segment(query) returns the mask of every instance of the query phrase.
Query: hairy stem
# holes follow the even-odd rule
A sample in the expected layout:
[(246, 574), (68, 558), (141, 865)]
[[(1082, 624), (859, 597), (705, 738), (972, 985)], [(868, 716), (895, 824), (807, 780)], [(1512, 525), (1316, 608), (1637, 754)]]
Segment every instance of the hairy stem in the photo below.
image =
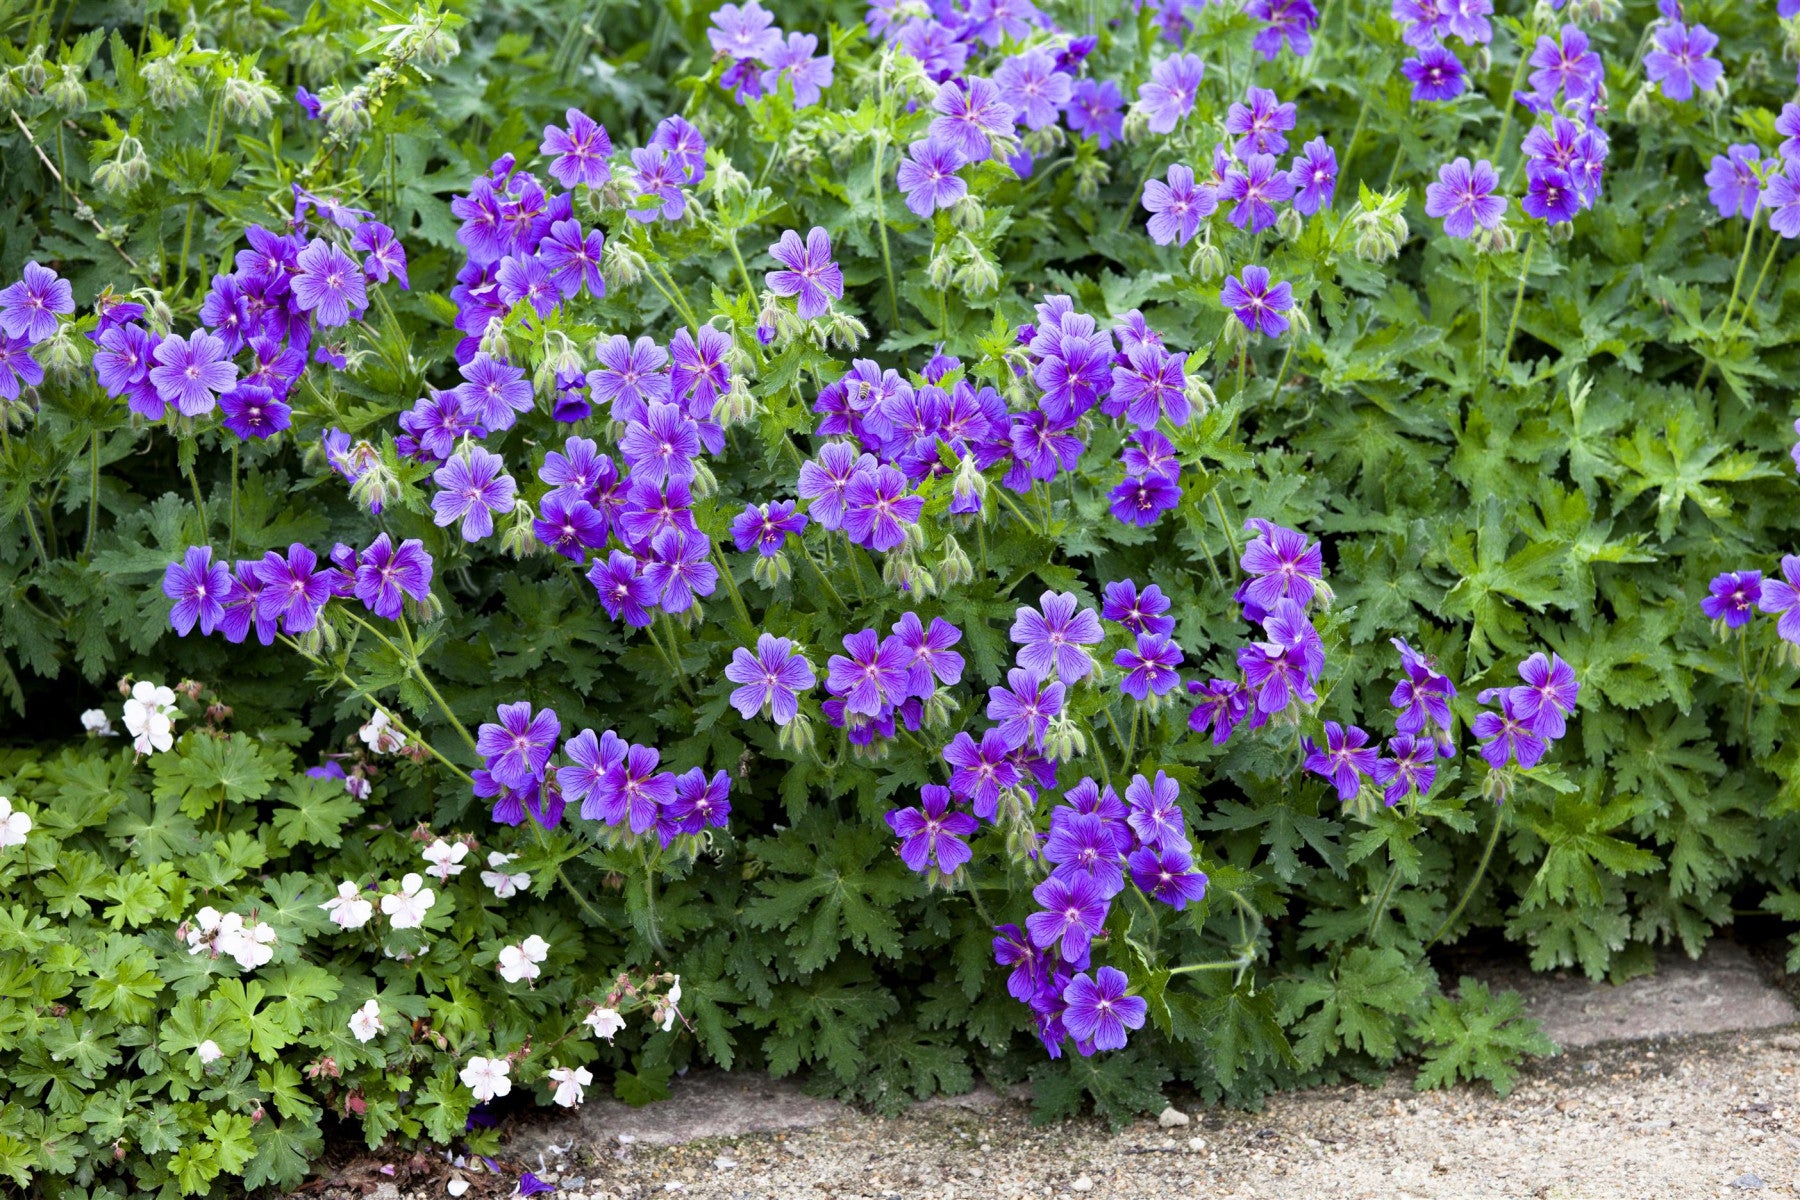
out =
[(1498, 805), (1496, 812), (1494, 824), (1474, 873), (1457, 903), (1437, 930), (1425, 944), (1427, 950), (1438, 942), (1461, 915), (1472, 898), (1488, 867), (1499, 839), (1506, 812), (1504, 805)]

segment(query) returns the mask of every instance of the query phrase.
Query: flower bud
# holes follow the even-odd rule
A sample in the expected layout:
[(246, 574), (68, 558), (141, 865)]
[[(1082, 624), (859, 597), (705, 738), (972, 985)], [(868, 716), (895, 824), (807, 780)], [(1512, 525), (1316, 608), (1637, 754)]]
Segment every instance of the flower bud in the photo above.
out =
[(17, 68), (0, 70), (0, 104), (11, 108), (21, 102), (26, 94), (22, 76)]
[(88, 97), (83, 78), (83, 69), (72, 64), (63, 64), (59, 69), (58, 77), (45, 93), (46, 99), (59, 111), (67, 115), (72, 115), (85, 109)]
[(927, 263), (927, 278), (933, 288), (941, 291), (949, 286), (955, 271), (955, 257), (947, 247), (934, 253)]
[(1504, 804), (1514, 789), (1513, 769), (1509, 766), (1501, 769), (1490, 768), (1482, 782), (1482, 795), (1496, 805)]
[(1518, 242), (1517, 230), (1508, 222), (1504, 220), (1492, 229), (1478, 229), (1473, 239), (1476, 248), (1482, 253), (1493, 254), (1509, 253), (1516, 249)]
[(954, 274), (955, 282), (972, 297), (979, 297), (988, 295), (998, 290), (1000, 279), (997, 267), (983, 254), (978, 254)]
[(708, 164), (708, 185), (714, 195), (728, 200), (746, 198), (753, 187), (749, 177), (737, 169), (728, 157), (721, 156), (714, 162)]
[(1277, 219), (1276, 228), (1278, 235), (1288, 241), (1298, 240), (1304, 230), (1304, 218), (1297, 210), (1290, 206), (1283, 209)]
[(814, 745), (812, 719), (803, 712), (796, 714), (793, 719), (778, 728), (778, 744), (781, 749), (796, 755), (811, 755)]
[(750, 390), (744, 375), (733, 373), (728, 389), (715, 404), (714, 417), (723, 428), (753, 424), (762, 408)]
[(47, 74), (44, 59), (44, 46), (38, 45), (32, 48), (23, 64), (19, 67), (25, 87), (31, 92), (39, 92), (45, 85)]
[(490, 317), (479, 343), (479, 350), (493, 358), (510, 361), (510, 342), (505, 327), (505, 318), (497, 315)]
[(1223, 253), (1208, 240), (1197, 245), (1190, 257), (1189, 270), (1202, 282), (1213, 283), (1223, 278), (1225, 271), (1225, 263)]
[(1047, 727), (1044, 738), (1044, 750), (1047, 757), (1059, 762), (1069, 762), (1085, 756), (1086, 750), (1085, 737), (1076, 722), (1065, 713), (1053, 719)]
[(944, 586), (951, 588), (965, 586), (974, 580), (975, 574), (973, 565), (969, 557), (954, 536), (947, 536), (945, 540), (944, 551), (939, 563), (939, 574)]
[(353, 501), (373, 512), (379, 512), (388, 501), (398, 496), (400, 490), (398, 476), (367, 441), (358, 443), (351, 451), (350, 458), (360, 471), (350, 486), (350, 494)]
[(703, 458), (695, 462), (695, 475), (689, 486), (693, 499), (700, 500), (708, 498), (717, 492), (718, 488), (716, 477), (709, 465)]
[(979, 512), (987, 494), (989, 483), (971, 455), (960, 458), (952, 483), (953, 497), (953, 508), (958, 511)]
[(543, 549), (542, 543), (537, 538), (533, 525), (535, 514), (530, 504), (522, 499), (516, 499), (508, 527), (502, 536), (500, 545), (503, 552), (521, 560)]
[(1633, 95), (1626, 107), (1626, 117), (1628, 122), (1635, 126), (1645, 127), (1661, 123), (1661, 112), (1653, 100), (1655, 85), (1645, 82)]
[(959, 229), (971, 231), (981, 229), (985, 221), (985, 210), (980, 200), (972, 193), (967, 193), (952, 205), (949, 210), (952, 223)]
[(602, 253), (603, 273), (608, 280), (622, 286), (629, 286), (639, 281), (648, 269), (642, 254), (626, 245), (623, 238), (608, 238), (605, 242)]
[(838, 310), (834, 307), (831, 312), (826, 328), (828, 342), (846, 350), (855, 350), (868, 336), (868, 329), (861, 321), (849, 313)]
[(1215, 391), (1204, 377), (1197, 373), (1188, 375), (1184, 395), (1198, 416), (1204, 416), (1217, 402)]
[(153, 107), (166, 112), (182, 109), (199, 97), (200, 89), (176, 58), (159, 58), (143, 64), (140, 72), (146, 86), (148, 98)]
[(51, 337), (34, 348), (33, 353), (45, 370), (60, 383), (68, 384), (87, 364), (82, 350), (70, 333), (70, 325), (62, 322)]
[(792, 567), (784, 551), (769, 557), (758, 555), (753, 565), (752, 578), (763, 587), (773, 590), (777, 585), (786, 582), (791, 578)]
[(1096, 199), (1100, 188), (1110, 180), (1110, 171), (1106, 163), (1097, 157), (1077, 161), (1074, 167), (1076, 182), (1075, 191), (1077, 198), (1086, 203), (1091, 203)]
[(227, 119), (237, 124), (264, 124), (271, 118), (274, 104), (279, 102), (281, 96), (265, 82), (261, 71), (253, 69), (249, 77), (230, 76), (223, 84), (221, 94), (221, 108)]
[(346, 93), (333, 95), (329, 90), (321, 96), (321, 116), (328, 130), (339, 138), (347, 138), (366, 131), (372, 126), (372, 119), (368, 109), (368, 92), (367, 87), (359, 86)]
[(422, 31), (415, 43), (416, 55), (430, 66), (442, 67), (460, 55), (460, 43), (454, 34), (443, 28), (440, 20)]

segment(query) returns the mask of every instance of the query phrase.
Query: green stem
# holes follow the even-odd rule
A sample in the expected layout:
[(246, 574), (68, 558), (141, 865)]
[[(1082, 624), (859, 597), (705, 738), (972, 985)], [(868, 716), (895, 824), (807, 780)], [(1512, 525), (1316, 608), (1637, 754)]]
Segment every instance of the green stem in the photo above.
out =
[(100, 434), (97, 430), (90, 440), (90, 464), (89, 477), (90, 491), (86, 532), (82, 554), (84, 560), (90, 556), (97, 531), (100, 464)]
[(1253, 956), (1247, 953), (1233, 959), (1188, 964), (1168, 969), (1171, 976), (1184, 974), (1218, 970), (1238, 970), (1254, 960)]
[(847, 606), (820, 566), (808, 545), (802, 539), (801, 544), (803, 555), (833, 603), (841, 610), (848, 613)]
[(1506, 808), (1502, 805), (1496, 807), (1495, 821), (1474, 874), (1455, 907), (1425, 945), (1427, 950), (1439, 941), (1460, 916), (1473, 896), (1491, 860), (1503, 826)]
[(1782, 239), (1777, 238), (1772, 240), (1759, 271), (1756, 281), (1743, 309), (1733, 327), (1727, 329), (1723, 335), (1727, 339), (1743, 328), (1751, 314), (1773, 260), (1781, 245)]
[[(231, 443), (230, 460), (230, 492), (227, 558), (235, 558), (235, 550), (236, 524), (238, 508), (239, 450), (238, 442), (235, 438)], [(92, 536), (92, 524), (90, 520), (90, 541)]]
[(686, 690), (685, 678), (680, 668), (669, 650), (663, 646), (661, 639), (657, 635), (654, 623), (644, 627), (645, 631), (657, 652), (663, 660), (669, 671), (671, 678), (676, 680)]
[[(481, 756), (476, 741), (425, 672), (418, 656), (417, 648), (407, 621), (402, 615), (398, 623), (405, 644), (410, 671), (443, 715), (465, 742), (478, 760)], [(365, 623), (364, 627), (375, 631)]]
[(1503, 108), (1503, 121), (1488, 158), (1492, 162), (1497, 162), (1500, 150), (1504, 147), (1512, 118), (1512, 112), (1516, 102), (1514, 98), (1524, 74), (1529, 57), (1521, 43), (1514, 74), (1502, 100)]
[(695, 698), (685, 667), (679, 656), (679, 641), (672, 619), (666, 610), (662, 610), (659, 615), (669, 642), (669, 657), (674, 665), (681, 688), (691, 701)]
[(989, 489), (998, 495), (1019, 521), (1034, 533), (1040, 533), (1044, 536), (1049, 537), (1048, 529), (1039, 530), (1011, 496), (1010, 490), (1003, 486)]
[(864, 588), (859, 565), (856, 559), (856, 550), (846, 532), (844, 536), (846, 559), (855, 580), (859, 601), (866, 605), (868, 598)]
[(697, 334), (701, 323), (681, 292), (679, 287), (663, 262), (653, 264), (655, 270), (660, 272), (669, 289), (665, 293), (688, 323), (693, 332)]
[(201, 489), (191, 465), (185, 472), (187, 478), (190, 483), (199, 520), (199, 540), (203, 542), (209, 541), (209, 525)]
[(1365, 935), (1365, 940), (1372, 940), (1385, 913), (1386, 908), (1399, 878), (1399, 872), (1390, 851), (1390, 870), (1386, 883), (1377, 898)]
[(735, 263), (746, 290), (746, 296), (753, 318), (757, 308), (757, 292), (737, 242), (736, 230), (726, 230), (728, 242)]
[(725, 583), (731, 600), (738, 616), (746, 628), (754, 632), (755, 626), (750, 617), (729, 565), (716, 542), (712, 550), (712, 556), (722, 579)]
[(1365, 124), (1370, 105), (1370, 91), (1364, 88), (1364, 97), (1360, 105), (1358, 113), (1339, 174), (1340, 179), (1349, 180), (1349, 167), (1357, 148), (1361, 133)]
[(1740, 627), (1738, 633), (1738, 653), (1741, 679), (1745, 698), (1744, 707), (1744, 718), (1745, 740), (1747, 745), (1750, 738), (1750, 725), (1753, 710), (1754, 694), (1751, 684), (1747, 644), (1748, 624)]
[[(900, 316), (897, 304), (897, 291), (891, 258), (888, 229), (885, 217), (883, 174), (883, 160), (887, 135), (885, 127), (877, 131), (875, 150), (873, 183), (881, 248), (893, 329), (898, 330), (900, 326)], [(885, 115), (885, 98), (881, 104)]]
[(1728, 325), (1740, 288), (1755, 236), (1757, 219), (1761, 216), (1762, 209), (1760, 203), (1753, 211), (1746, 232), (1744, 244), (1737, 264), (1732, 287), (1720, 323), (1721, 337)]
[(1232, 562), (1235, 570), (1240, 563), (1242, 555), (1232, 523), (1225, 510), (1216, 485), (1209, 493), (1221, 521), (1222, 528), (1232, 549)]
[(1480, 327), (1479, 376), (1485, 383), (1488, 345), (1489, 339), (1489, 303), (1490, 281), (1485, 259), (1482, 272), (1480, 303)]
[(1135, 748), (1141, 711), (1141, 706), (1134, 705), (1127, 738), (1122, 771), (1122, 775), (1127, 775), (1131, 773), (1134, 760)]
[(640, 841), (638, 849), (640, 862), (644, 870), (643, 889), (647, 926), (646, 935), (653, 949), (659, 954), (665, 951), (657, 909), (655, 874), (649, 855)]
[(1526, 241), (1521, 269), (1519, 275), (1507, 333), (1500, 361), (1502, 367), (1510, 361), (1510, 349), (1513, 342), (1522, 305), (1522, 301), (1528, 275), (1531, 256), (1535, 246), (1533, 235), (1528, 233)]
[(1295, 352), (1296, 341), (1290, 337), (1288, 346), (1280, 365), (1271, 396), (1272, 400), (1278, 397), (1280, 389), (1284, 380)]

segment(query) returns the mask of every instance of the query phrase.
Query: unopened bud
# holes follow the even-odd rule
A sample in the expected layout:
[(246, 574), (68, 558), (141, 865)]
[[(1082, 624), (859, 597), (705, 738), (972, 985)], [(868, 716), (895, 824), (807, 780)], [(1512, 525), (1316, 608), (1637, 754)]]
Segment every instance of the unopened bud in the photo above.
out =
[(185, 107), (199, 97), (200, 89), (176, 58), (155, 59), (142, 65), (140, 73), (146, 87), (148, 98), (153, 107), (163, 111), (174, 111)]
[(975, 575), (974, 568), (971, 560), (954, 536), (946, 536), (944, 550), (939, 566), (939, 574), (944, 586), (952, 588), (960, 587), (973, 582)]
[(1279, 236), (1288, 241), (1298, 240), (1304, 229), (1304, 219), (1297, 209), (1290, 206), (1282, 210), (1276, 222), (1276, 229)]
[(985, 222), (985, 209), (980, 200), (972, 193), (966, 193), (963, 197), (950, 206), (949, 211), (952, 222), (958, 228), (964, 230), (979, 230)]
[(1208, 240), (1196, 246), (1189, 259), (1189, 269), (1201, 282), (1212, 283), (1223, 278), (1225, 271), (1225, 261), (1222, 252)]
[(221, 108), (227, 119), (237, 124), (264, 124), (270, 119), (274, 105), (280, 101), (280, 95), (265, 82), (261, 70), (254, 70), (249, 77), (230, 76), (223, 84), (220, 98)]
[(812, 721), (805, 713), (797, 713), (792, 720), (778, 728), (778, 745), (785, 751), (798, 755), (808, 755), (813, 751), (814, 737)]
[(542, 543), (538, 539), (533, 525), (535, 514), (530, 504), (522, 499), (516, 499), (509, 524), (501, 539), (501, 550), (517, 559), (522, 559), (543, 549)]
[(779, 584), (791, 579), (792, 569), (785, 552), (779, 552), (772, 556), (766, 557), (759, 555), (753, 565), (752, 578), (762, 586), (772, 590)]
[(88, 96), (84, 81), (82, 68), (69, 64), (64, 64), (59, 68), (58, 77), (45, 93), (46, 99), (62, 113), (72, 115), (86, 108)]
[(623, 238), (608, 238), (603, 246), (602, 257), (604, 266), (603, 273), (607, 279), (623, 286), (630, 286), (642, 278), (648, 267), (642, 254), (625, 244)]

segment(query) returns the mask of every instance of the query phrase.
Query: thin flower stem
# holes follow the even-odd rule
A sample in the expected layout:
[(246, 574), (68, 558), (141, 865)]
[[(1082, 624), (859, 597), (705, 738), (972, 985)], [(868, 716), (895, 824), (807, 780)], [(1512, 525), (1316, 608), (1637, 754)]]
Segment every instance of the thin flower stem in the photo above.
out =
[[(885, 211), (883, 172), (883, 161), (887, 139), (887, 131), (884, 125), (876, 131), (873, 182), (881, 249), (886, 279), (892, 327), (897, 330), (900, 326), (895, 279), (892, 263)], [(885, 114), (885, 94), (881, 106)]]
[(446, 719), (458, 733), (478, 760), (481, 756), (475, 739), (456, 715), (424, 670), (407, 622), (403, 615), (397, 623), (406, 646), (406, 654), (411, 672)]
[(1528, 234), (1526, 241), (1521, 269), (1518, 278), (1507, 334), (1499, 361), (1502, 367), (1510, 361), (1510, 350), (1514, 339), (1529, 271), (1532, 253), (1535, 247), (1535, 241), (1532, 234)]
[(1188, 964), (1168, 969), (1171, 976), (1184, 974), (1220, 970), (1238, 970), (1254, 961), (1254, 955), (1247, 952), (1234, 959), (1203, 962)]
[(1772, 239), (1751, 292), (1733, 325), (1725, 330), (1724, 337), (1728, 339), (1743, 328), (1751, 314), (1773, 260), (1781, 245), (1782, 238)]
[(685, 691), (685, 679), (675, 660), (663, 645), (656, 632), (654, 623), (644, 627), (645, 631), (656, 650), (658, 654), (663, 660), (670, 673), (671, 678), (682, 684)]
[(669, 651), (668, 656), (674, 665), (681, 688), (691, 701), (695, 700), (695, 695), (692, 689), (684, 664), (679, 656), (679, 640), (671, 616), (666, 610), (661, 610), (659, 615), (668, 639)]
[(1242, 556), (1231, 522), (1224, 507), (1216, 485), (1209, 493), (1221, 521), (1222, 528), (1232, 549), (1232, 563), (1235, 570), (1239, 564)]
[(716, 542), (712, 548), (712, 557), (726, 586), (737, 615), (747, 628), (754, 632), (755, 626), (749, 615), (728, 563)]
[(1744, 708), (1744, 727), (1746, 744), (1750, 739), (1750, 729), (1754, 700), (1754, 693), (1751, 683), (1747, 643), (1748, 623), (1738, 630), (1738, 653), (1741, 679), (1745, 697)]
[(847, 606), (823, 570), (807, 544), (801, 539), (801, 549), (806, 561), (812, 568), (819, 581), (835, 606), (847, 613)]
[(1399, 878), (1399, 873), (1390, 849), (1390, 870), (1383, 888), (1376, 900), (1365, 935), (1365, 941), (1372, 940), (1379, 927)]
[(994, 929), (998, 927), (979, 895), (979, 890), (974, 884), (968, 872), (964, 870), (961, 877), (964, 888), (981, 918), (990, 929)]
[(1724, 335), (1741, 288), (1741, 284), (1755, 238), (1757, 221), (1763, 211), (1760, 202), (1753, 211), (1747, 227), (1744, 243), (1737, 265), (1731, 290), (1720, 323), (1720, 337)]
[[(1103, 710), (1114, 741), (1115, 748), (1125, 745), (1125, 739), (1119, 729), (1110, 707)], [(1128, 760), (1122, 760), (1122, 770), (1129, 770)]]
[(185, 472), (187, 478), (190, 483), (199, 520), (200, 541), (210, 541), (208, 519), (200, 485), (190, 465)]
[[(1514, 74), (1503, 99), (1503, 121), (1492, 148), (1488, 156), (1489, 162), (1497, 162), (1500, 151), (1505, 146), (1515, 104), (1512, 98), (1517, 91), (1523, 78), (1529, 57), (1522, 40)], [(1531, 37), (1533, 32), (1527, 32), (1527, 38)]]
[(1116, 232), (1123, 233), (1130, 225), (1134, 215), (1138, 212), (1148, 182), (1156, 178), (1154, 159), (1136, 185), (1129, 202), (1122, 210), (1120, 219), (1116, 227)]
[(1458, 902), (1437, 930), (1426, 943), (1424, 949), (1428, 949), (1439, 941), (1460, 916), (1473, 896), (1490, 862), (1498, 841), (1506, 813), (1505, 805), (1497, 805), (1494, 824), (1474, 874)]
[(1082, 719), (1082, 727), (1092, 743), (1094, 751), (1094, 756), (1100, 767), (1103, 785), (1110, 788), (1112, 786), (1110, 770), (1104, 753), (1101, 749), (1099, 739), (1090, 719)]
[(101, 435), (97, 430), (90, 439), (89, 485), (90, 489), (85, 539), (82, 554), (84, 560), (90, 557), (97, 532), (99, 489), (100, 445)]
[(860, 568), (856, 560), (855, 546), (850, 542), (849, 536), (846, 532), (843, 536), (846, 550), (846, 559), (855, 580), (858, 596), (861, 603), (866, 604), (868, 600), (863, 584)]
[[(584, 895), (576, 888), (559, 862), (553, 868), (556, 880), (561, 883), (594, 924), (603, 926), (609, 924), (604, 915), (588, 901)], [(531, 823), (540, 851), (549, 854), (549, 848), (544, 838), (543, 827), (527, 813), (527, 820)]]
[(740, 276), (746, 288), (746, 298), (753, 314), (756, 310), (757, 304), (755, 287), (737, 242), (736, 230), (727, 230), (728, 244)]
[(1025, 514), (1018, 504), (1014, 501), (1008, 489), (1003, 485), (995, 490), (1002, 500), (1023, 525), (1033, 532), (1042, 533), (1045, 538), (1049, 536), (1048, 529), (1039, 530)]
[[(232, 440), (230, 456), (230, 489), (227, 558), (235, 558), (236, 540), (236, 523), (238, 511), (239, 464), (239, 447), (237, 441)], [(96, 483), (98, 458), (96, 449), (95, 459)], [(90, 528), (89, 539), (92, 540), (92, 520), (90, 517)]]
[(668, 287), (667, 293), (693, 331), (697, 335), (701, 323), (664, 263), (659, 262), (652, 265), (662, 276)]
[(650, 858), (641, 841), (638, 846), (638, 857), (644, 871), (643, 888), (647, 926), (646, 935), (653, 949), (659, 954), (665, 951), (658, 914), (654, 870)]
[(1141, 710), (1141, 706), (1133, 704), (1121, 775), (1127, 777), (1132, 771)]
[(1361, 102), (1358, 113), (1339, 174), (1342, 179), (1349, 180), (1349, 167), (1354, 157), (1370, 106), (1370, 91), (1364, 88), (1364, 97)]
[[(73, 192), (62, 173), (50, 159), (36, 139), (29, 127), (16, 111), (9, 107), (8, 113), (24, 135), (41, 163), (55, 179), (76, 211), (80, 211), (85, 207)], [(111, 247), (136, 271), (140, 266), (131, 255), (109, 237), (106, 230), (90, 209), (88, 221), (100, 236), (100, 240)], [(143, 24), (146, 29), (150, 23), (147, 19)]]
[(1270, 399), (1278, 397), (1282, 385), (1284, 381), (1295, 352), (1296, 340), (1290, 338), (1287, 349), (1281, 362)]
[(1479, 376), (1485, 382), (1486, 377), (1489, 336), (1489, 304), (1490, 280), (1485, 260), (1482, 273), (1480, 303), (1480, 333)]

